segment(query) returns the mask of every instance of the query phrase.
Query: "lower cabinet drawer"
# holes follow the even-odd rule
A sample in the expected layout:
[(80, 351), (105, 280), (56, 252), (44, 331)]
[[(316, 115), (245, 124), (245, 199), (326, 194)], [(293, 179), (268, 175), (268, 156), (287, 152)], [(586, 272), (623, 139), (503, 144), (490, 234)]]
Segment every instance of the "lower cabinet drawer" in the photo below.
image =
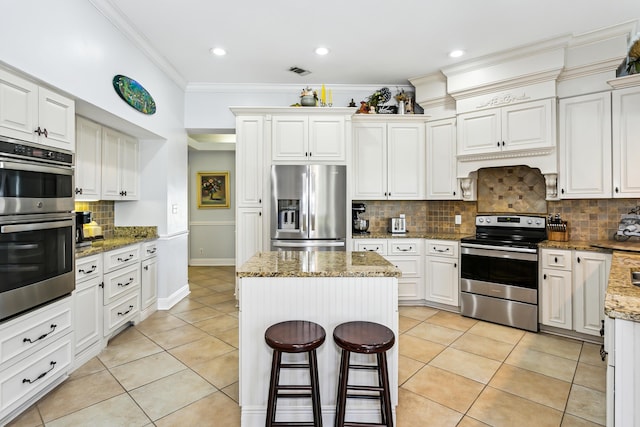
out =
[(387, 251), (387, 244), (386, 240), (366, 239), (360, 239), (358, 240), (354, 240), (354, 251), (371, 251), (376, 252), (382, 255), (386, 255)]
[(140, 302), (139, 287), (133, 289), (131, 293), (124, 296), (115, 302), (105, 307), (104, 314), (104, 335), (106, 336), (127, 322), (135, 318), (139, 314), (140, 308)]
[(139, 287), (141, 277), (140, 262), (136, 263), (104, 275), (104, 304), (107, 305), (113, 302), (129, 291), (131, 289)]
[(2, 325), (0, 329), (0, 366), (20, 360), (59, 337), (68, 333), (71, 329), (71, 297), (62, 300), (45, 306), (35, 311), (23, 315)]
[(68, 372), (73, 357), (72, 350), (72, 334), (67, 334), (37, 352), (0, 372), (0, 398), (1, 418), (18, 407), (47, 386)]

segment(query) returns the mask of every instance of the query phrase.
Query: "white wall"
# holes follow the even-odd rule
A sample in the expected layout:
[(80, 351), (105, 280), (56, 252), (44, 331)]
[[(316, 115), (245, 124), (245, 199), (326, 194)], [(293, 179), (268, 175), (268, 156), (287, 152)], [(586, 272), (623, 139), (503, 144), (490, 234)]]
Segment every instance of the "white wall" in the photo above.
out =
[[(235, 265), (235, 151), (202, 151), (190, 150), (189, 155), (189, 259), (189, 265)], [(215, 172), (221, 172), (228, 171), (230, 182), (230, 208), (215, 208), (197, 209), (197, 193), (199, 186), (197, 179), (197, 172)]]
[[(187, 285), (187, 211), (187, 137), (184, 127), (184, 91), (173, 82), (124, 36), (88, 0), (1, 0), (0, 11), (3, 21), (0, 27), (0, 63), (76, 99), (79, 112), (88, 117), (141, 138), (141, 200), (137, 202), (116, 202), (115, 225), (157, 225), (160, 236), (159, 250), (183, 256), (174, 256), (159, 264), (159, 297), (161, 301)], [(124, 74), (139, 81), (152, 95), (157, 105), (157, 113), (149, 116), (135, 110), (121, 100), (112, 88), (112, 78), (117, 74)], [(172, 213), (173, 204), (177, 209), (177, 214)]]

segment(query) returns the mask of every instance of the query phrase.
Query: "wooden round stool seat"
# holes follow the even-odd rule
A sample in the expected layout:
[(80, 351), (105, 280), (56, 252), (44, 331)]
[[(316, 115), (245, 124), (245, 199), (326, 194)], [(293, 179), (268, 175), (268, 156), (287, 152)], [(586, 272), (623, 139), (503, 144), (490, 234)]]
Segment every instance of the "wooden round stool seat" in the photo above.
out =
[[(341, 324), (334, 329), (333, 336), (335, 342), (341, 349), (341, 356), (336, 404), (336, 410), (335, 427), (347, 427), (380, 426), (393, 427), (393, 419), (386, 353), (395, 344), (395, 336), (392, 330), (383, 325), (366, 321), (354, 321)], [(345, 422), (347, 398), (372, 399), (379, 399), (380, 405), (380, 423), (356, 422)], [(377, 371), (377, 385), (348, 385), (349, 373), (350, 369)], [(355, 353), (376, 355), (376, 364), (351, 364), (350, 359), (351, 352)]]
[[(322, 427), (322, 421), (320, 395), (316, 349), (325, 341), (326, 335), (324, 327), (309, 321), (295, 320), (282, 322), (269, 326), (265, 332), (265, 340), (268, 346), (273, 349), (272, 364), (265, 425), (269, 427), (284, 426), (305, 426)], [(276, 421), (276, 410), (278, 398), (310, 398), (312, 403), (313, 421), (305, 422), (298, 422)], [(310, 377), (310, 384), (280, 384), (280, 369), (308, 369)], [(282, 363), (282, 353), (308, 353), (308, 363)]]

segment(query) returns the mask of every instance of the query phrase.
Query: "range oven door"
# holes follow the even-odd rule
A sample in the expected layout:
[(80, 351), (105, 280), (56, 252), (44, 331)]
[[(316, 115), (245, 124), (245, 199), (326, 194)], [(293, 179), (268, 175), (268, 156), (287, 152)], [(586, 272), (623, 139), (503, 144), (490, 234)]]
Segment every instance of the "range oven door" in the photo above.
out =
[(70, 212), (74, 210), (74, 182), (73, 171), (71, 167), (54, 165), (16, 159), (9, 159), (0, 157), (0, 215), (38, 214), (56, 212)]
[(74, 265), (75, 246), (74, 237), (74, 221), (71, 213), (0, 217), (0, 320), (3, 320), (56, 299), (72, 292), (75, 288)]

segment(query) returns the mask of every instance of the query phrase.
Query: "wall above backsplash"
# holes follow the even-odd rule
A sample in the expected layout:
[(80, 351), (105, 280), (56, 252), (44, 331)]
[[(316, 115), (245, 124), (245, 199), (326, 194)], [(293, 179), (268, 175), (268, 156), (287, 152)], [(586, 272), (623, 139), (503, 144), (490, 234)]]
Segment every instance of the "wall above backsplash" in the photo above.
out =
[(481, 213), (510, 213), (543, 215), (547, 212), (546, 191), (545, 180), (539, 169), (531, 168), (527, 166), (515, 166), (478, 169), (477, 190), (477, 210)]

